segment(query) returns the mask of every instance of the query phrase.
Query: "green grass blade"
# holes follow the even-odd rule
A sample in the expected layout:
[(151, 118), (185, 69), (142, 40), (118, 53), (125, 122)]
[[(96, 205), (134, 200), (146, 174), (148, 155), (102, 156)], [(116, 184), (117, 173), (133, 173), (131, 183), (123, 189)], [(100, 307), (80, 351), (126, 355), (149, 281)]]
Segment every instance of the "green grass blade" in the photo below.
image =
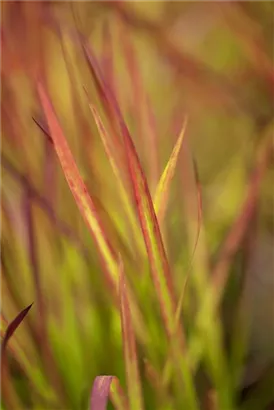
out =
[(124, 356), (126, 371), (127, 385), (129, 404), (131, 410), (140, 410), (144, 409), (141, 386), (138, 364), (135, 338), (134, 331), (132, 323), (126, 286), (125, 282), (125, 278), (122, 259), (120, 259), (120, 310), (122, 333), (123, 338)]
[(129, 410), (129, 407), (127, 399), (125, 393), (122, 388), (118, 379), (119, 378), (114, 377), (111, 384), (110, 391), (110, 395), (111, 401), (113, 405), (116, 410)]
[(186, 129), (187, 123), (187, 119), (185, 119), (183, 126), (173, 150), (171, 155), (158, 184), (156, 190), (153, 203), (159, 224), (160, 225), (164, 218), (166, 210), (169, 194), (170, 186), (175, 172), (176, 166), (181, 148)]

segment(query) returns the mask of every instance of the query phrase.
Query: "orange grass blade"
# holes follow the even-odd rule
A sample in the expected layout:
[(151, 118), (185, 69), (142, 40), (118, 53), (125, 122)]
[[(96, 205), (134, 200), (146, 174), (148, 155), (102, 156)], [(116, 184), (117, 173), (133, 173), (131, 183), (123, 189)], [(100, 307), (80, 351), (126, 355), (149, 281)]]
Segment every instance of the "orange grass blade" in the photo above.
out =
[(138, 60), (132, 37), (131, 32), (121, 19), (120, 20), (118, 25), (119, 31), (119, 39), (123, 52), (127, 69), (131, 81), (130, 87), (131, 85), (130, 95), (132, 96), (131, 107), (132, 113), (135, 119), (138, 134), (138, 138), (140, 141), (140, 147), (138, 148), (144, 147), (145, 151), (144, 153), (150, 164), (149, 171), (149, 182), (153, 193), (155, 189), (159, 178), (159, 166), (158, 147), (157, 128), (152, 106), (141, 74), (140, 64), (138, 64)]
[(122, 202), (123, 200), (125, 212), (127, 213), (128, 219), (133, 230), (135, 240), (142, 255), (144, 246), (140, 238), (140, 233), (139, 228), (137, 225), (136, 217), (133, 211), (132, 205), (127, 191), (123, 183), (121, 172), (117, 159), (114, 155), (114, 149), (111, 143), (111, 140), (97, 110), (93, 104), (89, 101), (89, 106), (99, 132), (105, 151), (118, 183), (118, 187), (120, 191)]
[(186, 129), (187, 123), (187, 119), (185, 119), (180, 134), (172, 152), (169, 160), (157, 186), (154, 198), (154, 206), (158, 221), (160, 226), (164, 218), (166, 210), (169, 195), (170, 187), (175, 171), (179, 155), (183, 141)]
[(111, 246), (106, 236), (100, 219), (93, 202), (87, 191), (87, 189), (79, 172), (69, 147), (50, 101), (49, 97), (41, 83), (38, 83), (38, 91), (43, 108), (48, 124), (51, 137), (53, 140), (56, 152), (58, 156), (69, 186), (79, 208), (94, 238), (105, 265), (111, 285), (115, 287), (118, 280), (117, 264), (114, 251)]
[[(173, 338), (174, 332), (175, 306), (175, 297), (170, 270), (160, 231), (159, 225), (155, 213), (147, 182), (140, 164), (138, 156), (128, 130), (124, 122), (120, 118), (120, 123), (125, 145), (129, 171), (139, 218), (150, 264), (152, 277), (156, 290), (166, 331), (169, 338)], [(181, 342), (183, 342), (182, 333), (181, 334)]]
[(124, 271), (122, 259), (120, 258), (120, 306), (120, 311), (122, 332), (124, 352), (124, 358), (126, 370), (127, 385), (129, 404), (131, 410), (140, 410), (144, 409), (139, 371), (138, 367), (138, 363), (135, 338), (128, 298), (125, 281)]
[[(114, 250), (108, 240), (100, 218), (93, 202), (87, 191), (87, 189), (79, 172), (67, 142), (57, 118), (47, 93), (42, 84), (38, 81), (38, 91), (42, 105), (48, 124), (51, 137), (53, 140), (54, 146), (68, 184), (82, 215), (85, 220), (90, 231), (95, 241), (105, 269), (108, 282), (116, 295), (119, 281), (119, 270), (117, 256)], [(130, 300), (132, 304), (133, 316), (136, 326), (138, 330), (138, 334), (143, 341), (146, 336), (146, 333), (141, 316), (133, 297), (132, 293), (130, 293)]]
[[(189, 409), (198, 410), (198, 405), (197, 398), (193, 381), (192, 376), (184, 358), (185, 351), (185, 341), (182, 326), (175, 326), (176, 312), (176, 306), (175, 295), (169, 266), (153, 204), (145, 177), (139, 161), (138, 156), (128, 130), (119, 112), (119, 117), (121, 130), (124, 140), (129, 170), (141, 227), (143, 234), (149, 260), (152, 277), (160, 305), (161, 312), (166, 332), (169, 339), (172, 351), (172, 357), (176, 374), (175, 381), (177, 393), (182, 403), (186, 401)], [(184, 387), (182, 390), (182, 382)]]
[[(99, 65), (89, 47), (85, 43), (80, 34), (79, 35), (84, 54), (86, 60), (91, 73), (94, 80), (95, 86), (100, 97), (100, 102), (102, 102), (104, 109), (107, 114), (110, 121), (110, 124), (113, 130), (116, 131), (117, 127), (117, 120), (114, 110), (113, 112), (113, 107), (109, 103), (109, 99), (112, 94), (111, 88), (106, 82), (101, 72)], [(117, 145), (117, 150), (119, 150), (121, 145), (120, 139), (116, 132), (114, 132), (113, 138), (114, 138)]]
[[(114, 113), (121, 134), (124, 142), (127, 165), (137, 207), (139, 219), (143, 234), (151, 269), (152, 277), (160, 304), (164, 324), (168, 337), (172, 338), (174, 331), (175, 313), (176, 309), (175, 304), (175, 296), (169, 266), (160, 231), (153, 205), (147, 182), (145, 177), (135, 148), (127, 127), (125, 123), (120, 109), (115, 97), (111, 91), (106, 85), (95, 58), (91, 50), (84, 45), (85, 54), (88, 60), (93, 75), (97, 83), (100, 83), (100, 92), (104, 94), (104, 99), (108, 104), (108, 111)], [(180, 332), (180, 342), (183, 346), (184, 341), (182, 332)]]

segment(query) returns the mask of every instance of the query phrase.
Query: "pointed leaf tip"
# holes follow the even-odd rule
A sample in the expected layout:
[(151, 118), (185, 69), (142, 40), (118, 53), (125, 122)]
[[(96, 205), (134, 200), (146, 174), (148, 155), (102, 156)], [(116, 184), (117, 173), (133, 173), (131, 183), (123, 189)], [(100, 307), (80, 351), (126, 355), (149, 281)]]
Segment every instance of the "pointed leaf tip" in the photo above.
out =
[(91, 395), (90, 406), (90, 410), (106, 410), (107, 408), (108, 398), (110, 391), (111, 383), (113, 379), (113, 376), (97, 376), (94, 381)]
[(2, 357), (4, 353), (8, 342), (18, 327), (24, 319), (27, 314), (32, 306), (34, 304), (33, 303), (31, 304), (20, 312), (15, 318), (8, 326), (3, 339), (2, 346)]
[(173, 179), (176, 167), (183, 141), (188, 121), (187, 115), (184, 120), (183, 125), (176, 143), (174, 147), (168, 162), (157, 186), (154, 198), (154, 206), (157, 217), (159, 224), (163, 221), (167, 205), (172, 179)]

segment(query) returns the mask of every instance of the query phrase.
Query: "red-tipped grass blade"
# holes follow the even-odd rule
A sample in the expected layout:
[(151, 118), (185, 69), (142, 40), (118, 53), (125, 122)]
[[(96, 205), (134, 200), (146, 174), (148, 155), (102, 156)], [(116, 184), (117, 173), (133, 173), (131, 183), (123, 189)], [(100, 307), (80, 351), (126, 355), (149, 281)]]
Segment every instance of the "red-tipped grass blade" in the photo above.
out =
[[(94, 203), (87, 190), (76, 164), (56, 115), (47, 92), (41, 82), (38, 82), (38, 91), (41, 102), (48, 124), (50, 135), (53, 140), (55, 149), (57, 154), (65, 176), (71, 191), (75, 199), (77, 205), (96, 243), (103, 265), (104, 270), (106, 273), (106, 277), (114, 294), (117, 295), (119, 279), (119, 271), (117, 255), (110, 243)], [(133, 296), (129, 288), (130, 299), (133, 316), (138, 334), (143, 341), (146, 336), (146, 333), (141, 316)]]
[(121, 173), (121, 169), (119, 165), (119, 161), (115, 155), (115, 150), (113, 146), (113, 142), (110, 137), (103, 123), (97, 110), (93, 104), (89, 102), (90, 109), (93, 116), (107, 156), (108, 158), (114, 174), (118, 183), (118, 187), (120, 192), (121, 198), (123, 202), (125, 211), (127, 214), (127, 216), (134, 234), (134, 238), (138, 247), (139, 252), (143, 255), (144, 249), (142, 239), (140, 236), (140, 232), (139, 228), (137, 224), (136, 216), (134, 213), (130, 197), (124, 184), (123, 179)]
[[(176, 303), (174, 290), (169, 266), (153, 204), (146, 179), (143, 171), (135, 148), (127, 127), (125, 123), (119, 106), (115, 97), (106, 85), (92, 51), (85, 46), (86, 56), (92, 69), (91, 70), (96, 82), (100, 83), (100, 92), (104, 94), (104, 100), (109, 105), (108, 110), (116, 120), (116, 123), (119, 127), (119, 131), (124, 143), (126, 162), (139, 219), (147, 251), (152, 278), (159, 302), (165, 330), (170, 343), (172, 347), (174, 366), (177, 372), (176, 381), (179, 395), (185, 394), (190, 409), (196, 410), (198, 408), (195, 389), (194, 388), (192, 377), (186, 365), (184, 357), (185, 353), (185, 341), (182, 326), (175, 327), (176, 319)], [(182, 389), (182, 378), (184, 385), (185, 389)]]
[[(114, 115), (119, 128), (120, 133), (123, 138), (125, 150), (127, 165), (134, 194), (134, 197), (138, 212), (139, 219), (143, 234), (151, 269), (153, 281), (155, 286), (160, 305), (166, 331), (169, 338), (173, 337), (174, 331), (175, 315), (176, 307), (175, 298), (169, 266), (159, 228), (147, 182), (145, 177), (135, 148), (127, 127), (124, 121), (120, 108), (114, 95), (106, 84), (94, 55), (87, 45), (83, 45), (85, 52), (91, 71), (96, 83), (100, 84), (100, 94), (103, 93), (104, 99), (108, 106), (108, 111)], [(179, 334), (180, 344), (184, 344), (182, 329), (180, 329)]]
[(130, 83), (131, 106), (132, 114), (135, 119), (136, 126), (140, 143), (138, 148), (140, 149), (144, 148), (144, 154), (150, 165), (148, 178), (152, 192), (154, 192), (159, 178), (159, 141), (157, 133), (157, 127), (152, 105), (141, 74), (140, 64), (138, 62), (137, 54), (132, 40), (131, 32), (121, 20), (118, 25), (119, 31), (119, 38), (121, 46), (123, 50), (127, 71), (131, 80)]
[(169, 339), (172, 352), (173, 365), (176, 372), (175, 381), (177, 393), (181, 403), (185, 402), (189, 409), (198, 410), (198, 403), (194, 384), (190, 370), (186, 362), (185, 355), (187, 356), (184, 335), (181, 323), (176, 324), (176, 304), (175, 295), (170, 270), (161, 235), (159, 226), (146, 180), (139, 161), (137, 154), (126, 125), (121, 120), (121, 126), (127, 155), (129, 171), (131, 178), (138, 213), (150, 264), (152, 277), (160, 305), (163, 321), (167, 335)]
[[(128, 164), (129, 172), (140, 223), (142, 230), (150, 265), (152, 277), (159, 301), (163, 319), (166, 331), (169, 338), (174, 337), (175, 302), (175, 298), (169, 265), (163, 243), (158, 222), (156, 216), (146, 179), (140, 164), (138, 156), (128, 130), (125, 124), (120, 117), (121, 130), (123, 135)], [(182, 332), (180, 332), (181, 343), (183, 341)]]
[(31, 304), (19, 313), (15, 318), (8, 326), (6, 330), (5, 334), (3, 338), (2, 345), (1, 357), (3, 358), (3, 354), (4, 355), (6, 350), (7, 344), (9, 340), (12, 336), (25, 317), (29, 311), (33, 304)]
[(115, 254), (109, 242), (94, 204), (87, 191), (87, 189), (79, 172), (76, 164), (53, 108), (48, 95), (42, 84), (38, 82), (38, 90), (43, 109), (47, 120), (51, 138), (52, 138), (56, 152), (69, 186), (82, 215), (86, 221), (87, 225), (91, 232), (94, 238), (104, 263), (108, 276), (108, 280), (114, 289), (118, 280), (118, 275), (117, 264)]

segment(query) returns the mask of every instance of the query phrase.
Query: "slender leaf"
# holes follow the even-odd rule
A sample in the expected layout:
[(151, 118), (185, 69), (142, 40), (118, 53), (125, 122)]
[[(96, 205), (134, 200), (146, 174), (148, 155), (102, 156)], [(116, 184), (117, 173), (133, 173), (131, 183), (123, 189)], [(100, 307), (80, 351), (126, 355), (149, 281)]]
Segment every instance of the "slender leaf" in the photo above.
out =
[[(159, 226), (146, 180), (143, 172), (133, 143), (127, 128), (120, 115), (120, 120), (121, 128), (127, 155), (128, 165), (132, 183), (135, 200), (146, 246), (151, 270), (152, 277), (160, 305), (164, 326), (171, 345), (173, 363), (177, 373), (175, 377), (175, 381), (177, 393), (181, 404), (187, 403), (189, 409), (198, 410), (198, 405), (197, 398), (192, 377), (184, 357), (186, 349), (185, 346), (185, 340), (181, 323), (176, 326), (176, 303), (174, 290), (168, 262), (161, 235)], [(185, 388), (183, 391), (181, 376), (182, 376)]]
[(15, 318), (8, 326), (6, 330), (5, 334), (3, 338), (2, 345), (1, 355), (2, 359), (6, 351), (7, 344), (9, 340), (12, 336), (25, 317), (29, 311), (33, 304), (33, 303), (27, 307), (20, 312)]
[(97, 376), (94, 381), (91, 395), (90, 406), (90, 410), (106, 410), (107, 408), (108, 396), (109, 396), (111, 383), (113, 379), (113, 376)]
[(123, 340), (124, 352), (124, 356), (126, 371), (128, 395), (130, 408), (132, 410), (141, 410), (144, 408), (142, 394), (140, 378), (139, 372), (135, 338), (128, 298), (126, 286), (123, 265), (121, 257), (120, 259), (120, 311), (122, 332)]
[[(96, 83), (100, 84), (100, 93), (103, 93), (105, 103), (108, 105), (108, 111), (114, 116), (119, 127), (120, 134), (123, 138), (127, 165), (135, 201), (146, 247), (153, 281), (159, 302), (165, 330), (168, 338), (172, 346), (173, 360), (177, 374), (175, 380), (179, 397), (185, 397), (190, 409), (197, 409), (198, 405), (192, 377), (184, 359), (185, 349), (184, 350), (185, 343), (183, 331), (181, 324), (175, 329), (176, 306), (175, 295), (169, 266), (153, 204), (146, 179), (143, 172), (138, 156), (115, 96), (111, 92), (111, 90), (107, 87), (95, 57), (91, 50), (86, 45), (82, 43), (91, 71)], [(182, 378), (186, 388), (182, 390)], [(180, 400), (183, 405), (184, 401)]]
[(136, 126), (140, 143), (139, 149), (144, 148), (146, 158), (150, 165), (148, 178), (152, 192), (155, 190), (159, 177), (158, 139), (156, 123), (151, 102), (143, 81), (140, 67), (132, 39), (131, 33), (121, 19), (118, 26), (119, 28), (119, 38), (125, 59), (127, 71), (129, 74), (131, 82), (130, 83), (131, 88), (130, 93), (132, 97), (131, 110), (132, 108), (132, 114), (135, 119)]
[(97, 126), (106, 154), (108, 158), (114, 174), (117, 180), (120, 193), (124, 206), (125, 212), (127, 213), (128, 219), (133, 230), (134, 236), (138, 249), (141, 254), (143, 253), (143, 244), (140, 239), (140, 233), (129, 195), (124, 184), (121, 172), (121, 168), (119, 167), (119, 163), (117, 159), (114, 154), (114, 150), (112, 142), (96, 108), (90, 101), (89, 106)]
[(1, 352), (1, 386), (2, 396), (8, 408), (13, 409), (20, 408), (21, 406), (19, 398), (17, 395), (16, 390), (11, 380), (7, 359), (7, 345), (9, 341), (19, 326), (22, 322), (32, 306), (31, 304), (20, 312), (15, 318), (8, 326), (5, 333), (2, 341)]
[(201, 189), (197, 171), (196, 166), (195, 167), (196, 173), (197, 195), (197, 207), (198, 211), (197, 220), (197, 228), (195, 241), (190, 261), (188, 269), (186, 274), (184, 283), (183, 288), (181, 292), (176, 312), (176, 326), (179, 322), (182, 311), (184, 298), (192, 267), (197, 247), (199, 240), (202, 224), (202, 200)]
[(116, 410), (129, 410), (128, 401), (124, 391), (123, 390), (119, 382), (118, 378), (114, 377), (111, 384), (110, 391), (110, 398), (113, 405)]
[[(168, 337), (172, 338), (174, 331), (175, 305), (175, 296), (168, 262), (163, 244), (158, 222), (155, 213), (152, 201), (144, 174), (139, 161), (138, 156), (127, 128), (121, 119), (121, 127), (123, 135), (127, 157), (129, 170), (137, 209), (150, 264), (152, 276), (160, 304), (163, 320)], [(181, 341), (183, 342), (182, 332), (180, 332)]]
[[(127, 165), (134, 194), (135, 202), (137, 206), (138, 214), (149, 259), (153, 279), (160, 304), (166, 330), (169, 337), (173, 335), (174, 330), (175, 306), (175, 297), (172, 283), (170, 270), (162, 240), (158, 222), (155, 213), (147, 182), (140, 164), (138, 156), (132, 140), (115, 97), (105, 83), (103, 76), (98, 66), (96, 59), (91, 50), (87, 46), (83, 44), (86, 56), (93, 75), (100, 87), (100, 93), (104, 95), (104, 101), (106, 101), (108, 106), (108, 110), (115, 114), (116, 121), (119, 125), (119, 129), (124, 141)], [(182, 331), (179, 339), (183, 342)]]
[[(92, 198), (88, 194), (87, 189), (80, 174), (60, 125), (57, 118), (47, 93), (41, 82), (38, 82), (38, 91), (48, 124), (49, 128), (50, 134), (54, 142), (54, 146), (69, 186), (82, 215), (85, 220), (90, 231), (94, 239), (101, 257), (108, 282), (115, 295), (118, 289), (119, 271), (117, 256), (108, 239), (101, 220), (99, 216)], [(129, 288), (130, 300), (132, 307), (132, 312), (139, 336), (144, 341), (146, 334), (142, 318), (132, 294)]]
[(124, 393), (120, 385), (118, 378), (114, 376), (97, 376), (94, 381), (91, 395), (90, 404), (90, 410), (107, 410), (108, 398), (110, 398), (116, 410), (128, 410), (128, 407)]
[[(175, 322), (175, 326), (178, 326), (180, 322), (180, 318), (182, 313), (184, 299), (187, 285), (189, 281), (191, 271), (196, 250), (198, 244), (202, 222), (202, 206), (201, 191), (197, 173), (196, 172), (197, 190), (198, 213), (197, 230), (196, 237), (193, 250), (190, 261), (185, 277), (177, 306), (176, 313)], [(172, 364), (170, 354), (166, 362), (163, 372), (163, 385), (167, 385), (170, 379), (171, 373), (171, 368)]]
[[(55, 210), (50, 203), (47, 198), (39, 193), (37, 189), (33, 186), (31, 182), (26, 175), (17, 170), (16, 168), (4, 154), (2, 154), (2, 165), (5, 170), (20, 184), (24, 187), (28, 189), (33, 199), (39, 206), (47, 214), (49, 218), (58, 229), (62, 235), (63, 235), (74, 244), (83, 255), (85, 259), (88, 259), (88, 250), (81, 241), (81, 240), (68, 224), (64, 221), (58, 217)], [(40, 127), (40, 123), (36, 124)], [(46, 132), (43, 128), (42, 131)]]
[(167, 164), (158, 184), (156, 190), (154, 198), (154, 206), (158, 221), (160, 226), (164, 218), (168, 201), (171, 182), (174, 175), (177, 162), (182, 144), (186, 129), (187, 123), (187, 119), (185, 119), (183, 126), (177, 141)]
[(93, 202), (87, 191), (87, 189), (79, 172), (60, 125), (58, 121), (49, 98), (44, 88), (40, 82), (38, 85), (38, 91), (48, 124), (51, 136), (54, 142), (54, 145), (66, 178), (70, 188), (75, 198), (77, 204), (95, 240), (104, 262), (110, 283), (114, 288), (117, 281), (117, 265), (114, 251), (111, 246), (107, 238), (97, 211)]

